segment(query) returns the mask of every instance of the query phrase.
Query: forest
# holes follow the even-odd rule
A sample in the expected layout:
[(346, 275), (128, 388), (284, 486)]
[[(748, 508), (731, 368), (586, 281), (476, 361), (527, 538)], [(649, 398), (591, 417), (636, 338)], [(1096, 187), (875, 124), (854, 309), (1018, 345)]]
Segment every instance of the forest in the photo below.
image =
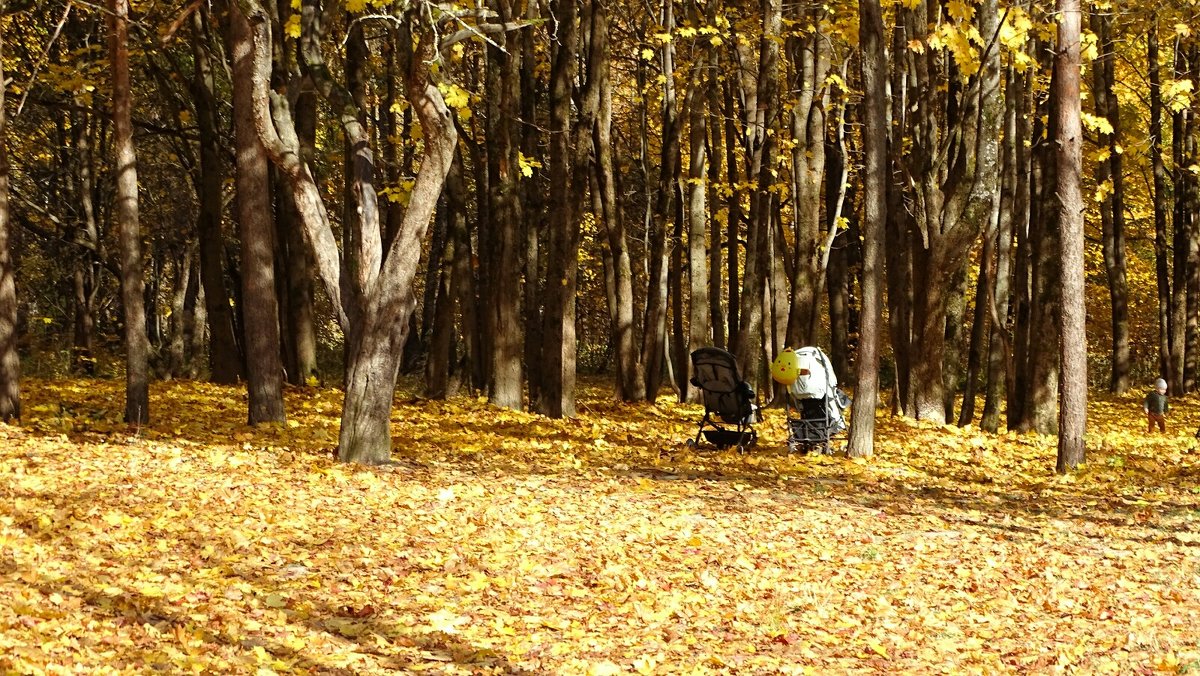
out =
[[(0, 599), (0, 673), (639, 674), (674, 673), (1185, 673), (1200, 670), (1195, 618), (1200, 610), (1200, 382), (1200, 146), (1197, 3), (1057, 0), (757, 0), (0, 0)], [(838, 455), (793, 453), (787, 389), (771, 377), (778, 354), (817, 345), (854, 401)], [(706, 346), (728, 351), (762, 407), (753, 449), (686, 445), (706, 411), (690, 355)], [(1146, 432), (1156, 379), (1167, 381), (1166, 432)]]
[[(577, 2), (468, 5), (351, 0), (284, 3), (8, 3), (4, 15), (6, 161), (3, 415), (19, 416), (18, 358), (30, 374), (127, 377), (126, 419), (150, 421), (146, 388), (152, 379), (191, 378), (247, 385), (250, 423), (283, 420), (282, 383), (345, 385), (340, 457), (370, 464), (389, 459), (393, 374), (420, 374), (428, 397), (479, 392), (497, 407), (574, 416), (577, 374), (608, 374), (620, 401), (654, 401), (663, 390), (696, 402), (687, 355), (701, 345), (728, 348), (751, 384), (772, 399), (765, 367), (784, 346), (823, 345), (865, 408), (883, 405), (915, 419), (1060, 435), (1082, 459), (1083, 408), (1088, 384), (1118, 393), (1162, 375), (1177, 395), (1195, 387), (1200, 245), (1191, 73), (1197, 54), (1187, 9), (1096, 4), (1082, 11), (999, 1), (866, 3)], [(850, 454), (870, 455), (871, 416), (860, 416)]]

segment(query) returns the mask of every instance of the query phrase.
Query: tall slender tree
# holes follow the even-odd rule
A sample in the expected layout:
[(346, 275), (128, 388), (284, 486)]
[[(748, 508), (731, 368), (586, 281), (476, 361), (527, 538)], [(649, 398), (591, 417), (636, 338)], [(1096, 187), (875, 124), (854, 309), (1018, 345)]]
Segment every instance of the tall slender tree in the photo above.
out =
[(252, 79), (255, 67), (250, 53), (239, 52), (232, 64), (234, 130), (236, 169), (237, 218), (241, 245), (242, 317), (248, 397), (248, 423), (253, 424), (267, 422), (282, 422), (285, 418), (282, 393), (282, 367), (278, 303), (275, 281), (275, 225), (273, 217), (272, 184), (266, 152), (258, 136), (253, 107)]
[(1060, 203), (1059, 220), (1061, 232), (1061, 379), (1057, 471), (1063, 473), (1074, 469), (1084, 460), (1087, 411), (1087, 339), (1085, 329), (1084, 246), (1083, 201), (1081, 189), (1082, 172), (1081, 75), (1080, 47), (1082, 14), (1079, 0), (1057, 0), (1059, 19), (1057, 50), (1055, 64), (1057, 75), (1052, 94), (1056, 101), (1057, 127), (1057, 192)]
[(113, 109), (113, 140), (116, 157), (116, 217), (118, 222), (121, 265), (121, 293), (125, 326), (126, 366), (126, 422), (140, 424), (149, 423), (149, 342), (146, 329), (142, 248), (138, 208), (138, 180), (132, 124), (132, 95), (130, 81), (128, 34), (129, 0), (109, 0), (109, 51), (112, 65)]
[(888, 182), (887, 178), (888, 156), (886, 84), (888, 71), (883, 48), (885, 37), (881, 8), (878, 0), (859, 0), (859, 35), (863, 88), (862, 112), (864, 161), (863, 174), (863, 233), (862, 308), (858, 358), (856, 364), (856, 413), (852, 416), (847, 453), (851, 458), (872, 456), (874, 445), (875, 411), (878, 399), (879, 369), (879, 347), (881, 342), (884, 275), (882, 249), (885, 239)]
[[(21, 417), (19, 377), (19, 361), (17, 349), (18, 325), (18, 307), (15, 288), (15, 271), (10, 248), (11, 220), (9, 210), (9, 197), (10, 165), (7, 145), (8, 127), (6, 91), (8, 87), (3, 66), (3, 60), (6, 35), (0, 25), (0, 420), (7, 422)], [(0, 0), (0, 16), (5, 12), (7, 2)]]

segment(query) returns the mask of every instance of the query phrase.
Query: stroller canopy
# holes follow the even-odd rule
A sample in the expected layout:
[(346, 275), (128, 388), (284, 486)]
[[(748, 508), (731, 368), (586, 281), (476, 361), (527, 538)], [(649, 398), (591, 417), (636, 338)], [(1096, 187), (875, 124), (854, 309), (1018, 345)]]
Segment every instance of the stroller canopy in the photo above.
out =
[(838, 382), (830, 360), (819, 347), (807, 346), (795, 350), (799, 375), (794, 383), (790, 387), (791, 394), (800, 399), (823, 399), (837, 389)]

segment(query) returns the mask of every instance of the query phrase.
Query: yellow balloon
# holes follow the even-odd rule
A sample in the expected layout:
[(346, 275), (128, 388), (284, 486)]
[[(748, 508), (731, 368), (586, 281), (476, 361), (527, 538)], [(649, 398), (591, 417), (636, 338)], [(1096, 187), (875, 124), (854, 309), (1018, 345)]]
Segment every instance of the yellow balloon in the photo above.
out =
[(798, 360), (795, 352), (790, 348), (785, 348), (775, 359), (772, 363), (770, 369), (772, 377), (775, 381), (783, 385), (788, 386), (792, 385), (797, 379), (799, 375)]

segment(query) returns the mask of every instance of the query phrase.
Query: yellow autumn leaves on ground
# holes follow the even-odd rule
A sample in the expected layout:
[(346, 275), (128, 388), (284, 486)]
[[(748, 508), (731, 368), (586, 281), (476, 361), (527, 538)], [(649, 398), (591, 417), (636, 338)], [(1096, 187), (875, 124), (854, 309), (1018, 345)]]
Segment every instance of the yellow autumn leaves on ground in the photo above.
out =
[(288, 393), (288, 425), (246, 428), (242, 391), (194, 383), (166, 383), (153, 388), (154, 425), (138, 430), (119, 423), (123, 399), (117, 382), (27, 382), (25, 426), (0, 428), (0, 618), (0, 673), (576, 673), (1008, 673), (1182, 671), (1200, 669), (1200, 556), (1200, 472), (1191, 434), (1200, 418), (1200, 402), (1175, 401), (1171, 435), (1142, 438), (1139, 397), (1107, 398), (1092, 403), (1087, 467), (1066, 479), (1053, 476), (1054, 440), (924, 425), (880, 416), (878, 455), (867, 462), (785, 454), (782, 412), (770, 411), (750, 454), (688, 451), (701, 410), (660, 400), (658, 405), (616, 405), (602, 388), (585, 390), (577, 420), (561, 421), (495, 409), (473, 398), (433, 403), (401, 393), (395, 413), (396, 466), (368, 469), (334, 464), (340, 398), (335, 391), (297, 390)]

